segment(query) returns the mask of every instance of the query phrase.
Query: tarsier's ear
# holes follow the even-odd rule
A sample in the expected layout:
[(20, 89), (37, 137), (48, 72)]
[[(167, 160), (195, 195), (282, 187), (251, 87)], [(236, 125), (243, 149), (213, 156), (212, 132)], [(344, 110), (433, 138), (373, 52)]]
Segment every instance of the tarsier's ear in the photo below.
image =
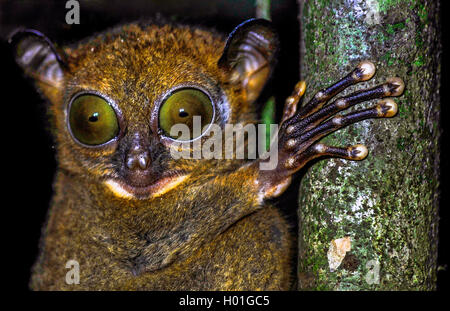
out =
[(15, 59), (18, 64), (24, 71), (27, 75), (33, 78), (37, 81), (53, 87), (58, 87), (63, 78), (63, 74), (65, 65), (63, 58), (62, 53), (58, 53), (55, 47), (47, 37), (38, 31), (30, 29), (18, 29), (10, 36), (9, 41), (13, 51)]
[(256, 100), (270, 76), (275, 65), (276, 56), (278, 48), (278, 37), (270, 22), (263, 19), (251, 19), (237, 26), (229, 36), (222, 56), (219, 60), (218, 65), (229, 73), (229, 80), (233, 83), (240, 83), (245, 93), (247, 102), (252, 102)]

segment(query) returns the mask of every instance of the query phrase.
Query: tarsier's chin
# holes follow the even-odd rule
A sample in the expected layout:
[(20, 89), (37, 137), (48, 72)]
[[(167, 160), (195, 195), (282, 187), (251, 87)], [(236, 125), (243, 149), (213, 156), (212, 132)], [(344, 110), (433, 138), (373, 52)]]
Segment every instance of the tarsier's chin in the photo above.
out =
[[(264, 200), (283, 194), (293, 175), (310, 160), (322, 156), (338, 157), (351, 160), (362, 160), (369, 152), (364, 145), (344, 147), (327, 146), (319, 142), (321, 138), (341, 128), (365, 119), (392, 117), (397, 113), (397, 104), (389, 97), (401, 95), (405, 86), (400, 78), (390, 78), (383, 84), (330, 101), (349, 86), (371, 79), (375, 73), (375, 64), (365, 60), (340, 81), (320, 91), (305, 105), (296, 107), (307, 86), (300, 81), (291, 96), (287, 98), (277, 140), (270, 147), (277, 151), (277, 164), (271, 169), (261, 169), (264, 159), (227, 158), (224, 150), (219, 148), (219, 157), (193, 157), (196, 143), (208, 144), (212, 129), (223, 131), (227, 125), (257, 125), (258, 97), (273, 72), (279, 43), (276, 33), (268, 20), (254, 19), (242, 23), (226, 38), (216, 32), (183, 25), (133, 23), (112, 29), (73, 46), (58, 47), (36, 30), (19, 30), (12, 35), (10, 41), (17, 62), (47, 101), (53, 122), (59, 167), (54, 186), (55, 191), (37, 261), (34, 266), (30, 286), (38, 290), (288, 290), (293, 284), (293, 239), (287, 223), (278, 209), (267, 204)], [(374, 107), (341, 115), (337, 113), (371, 99), (380, 99)], [(68, 278), (67, 262), (79, 262), (79, 278)], [(189, 130), (187, 136), (173, 130), (177, 125)], [(174, 157), (174, 151), (190, 156)], [(194, 130), (198, 119), (200, 130)]]

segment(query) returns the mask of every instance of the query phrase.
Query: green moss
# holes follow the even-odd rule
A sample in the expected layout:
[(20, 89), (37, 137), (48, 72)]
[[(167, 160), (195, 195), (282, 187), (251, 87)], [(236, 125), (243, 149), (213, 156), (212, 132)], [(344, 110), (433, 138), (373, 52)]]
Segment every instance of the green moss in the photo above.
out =
[(390, 51), (386, 53), (379, 58), (384, 61), (388, 66), (392, 66), (394, 62), (394, 58), (392, 56), (392, 51), (391, 53)]
[(381, 13), (385, 14), (394, 7), (398, 5), (403, 0), (381, 0), (377, 3), (379, 3), (379, 8)]
[(419, 67), (423, 66), (424, 64), (424, 57), (423, 55), (419, 55), (415, 60), (413, 63), (415, 65)]
[(397, 147), (399, 151), (404, 151), (405, 149), (405, 144), (406, 138), (403, 137), (399, 137), (397, 140)]
[(388, 33), (389, 34), (393, 35), (396, 31), (404, 29), (406, 26), (404, 22), (400, 22), (400, 23), (393, 24), (389, 24), (386, 26), (386, 30)]
[(428, 22), (428, 14), (425, 6), (424, 3), (419, 3), (418, 2), (416, 11), (420, 19), (423, 24), (427, 24)]

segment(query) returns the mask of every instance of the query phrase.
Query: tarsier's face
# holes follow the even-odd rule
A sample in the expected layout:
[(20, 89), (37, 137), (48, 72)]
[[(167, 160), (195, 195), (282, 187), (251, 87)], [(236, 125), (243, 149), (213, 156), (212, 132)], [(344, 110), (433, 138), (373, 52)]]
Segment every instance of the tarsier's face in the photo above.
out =
[(137, 28), (128, 30), (108, 42), (97, 45), (89, 43), (67, 53), (76, 56), (69, 63), (71, 74), (67, 76), (63, 109), (66, 117), (59, 127), (70, 153), (78, 157), (81, 168), (96, 176), (119, 196), (157, 194), (166, 191), (180, 182), (196, 167), (192, 161), (174, 160), (168, 150), (178, 137), (170, 135), (171, 126), (182, 123), (191, 127), (194, 114), (200, 116), (204, 126), (211, 123), (222, 124), (228, 120), (229, 101), (221, 85), (222, 81), (217, 63), (223, 46), (223, 42), (207, 33), (198, 32), (195, 37), (187, 30), (175, 31), (171, 29), (154, 27), (145, 32)]
[[(56, 136), (60, 166), (73, 173), (95, 179), (106, 186), (117, 196), (140, 199), (165, 193), (187, 178), (193, 172), (208, 169), (207, 161), (214, 167), (214, 160), (173, 159), (170, 152), (171, 148), (184, 148), (177, 142), (208, 139), (205, 131), (211, 123), (222, 127), (227, 123), (247, 123), (253, 121), (253, 103), (270, 74), (276, 39), (272, 32), (260, 26), (230, 37), (225, 49), (225, 41), (221, 36), (197, 29), (193, 30), (185, 27), (155, 26), (140, 27), (133, 25), (120, 28), (107, 35), (101, 35), (73, 48), (66, 48), (59, 54), (38, 36), (26, 37), (17, 44), (19, 63), (29, 65), (36, 62), (32, 75), (43, 92), (50, 100), (56, 128)], [(190, 130), (190, 137), (180, 137), (179, 133), (170, 133), (175, 124), (185, 124)], [(194, 116), (200, 117), (202, 132), (193, 131)], [(258, 45), (266, 50), (255, 52)], [(250, 41), (256, 38), (264, 42)]]

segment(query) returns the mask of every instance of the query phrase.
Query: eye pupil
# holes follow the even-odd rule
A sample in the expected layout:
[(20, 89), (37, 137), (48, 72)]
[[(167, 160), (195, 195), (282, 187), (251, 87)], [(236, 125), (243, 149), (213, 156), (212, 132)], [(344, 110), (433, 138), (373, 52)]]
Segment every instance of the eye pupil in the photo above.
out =
[(91, 122), (95, 122), (98, 121), (99, 114), (97, 113), (99, 112), (96, 112), (94, 113), (90, 116), (88, 120)]
[(190, 115), (185, 111), (183, 110), (185, 109), (180, 109), (179, 114), (180, 117), (186, 117)]

